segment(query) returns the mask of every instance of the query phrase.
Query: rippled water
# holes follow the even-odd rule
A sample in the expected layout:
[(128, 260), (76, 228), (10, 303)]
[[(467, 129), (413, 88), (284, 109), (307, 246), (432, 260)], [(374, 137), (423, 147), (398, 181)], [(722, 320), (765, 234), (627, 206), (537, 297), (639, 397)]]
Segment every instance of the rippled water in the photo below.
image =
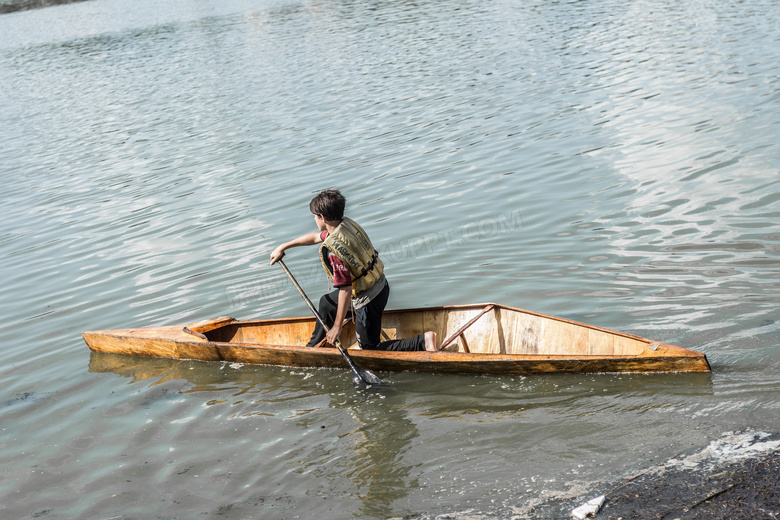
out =
[[(563, 517), (578, 502), (649, 466), (728, 437), (728, 431), (779, 432), (780, 146), (780, 15), (773, 0), (715, 1), (428, 2), (234, 1), (229, 2), (96, 0), (0, 16), (0, 215), (2, 350), (0, 409), (0, 511), (5, 518), (329, 518), (412, 516)], [(91, 354), (79, 336), (82, 330), (185, 323), (224, 314), (240, 318), (303, 315), (306, 308), (279, 270), (266, 264), (275, 244), (313, 229), (307, 205), (314, 191), (335, 184), (348, 196), (348, 212), (368, 229), (386, 259), (393, 290), (391, 308), (494, 301), (630, 332), (706, 352), (713, 367), (712, 375), (577, 375), (518, 377), (391, 374), (389, 389), (356, 392), (345, 371), (246, 366)], [(312, 250), (294, 250), (287, 263), (312, 296), (328, 288)]]

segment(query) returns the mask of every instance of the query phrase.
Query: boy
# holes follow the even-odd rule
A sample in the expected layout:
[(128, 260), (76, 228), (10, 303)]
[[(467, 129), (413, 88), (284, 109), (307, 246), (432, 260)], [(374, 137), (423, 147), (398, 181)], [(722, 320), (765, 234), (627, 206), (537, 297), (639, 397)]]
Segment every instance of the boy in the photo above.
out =
[(383, 273), (383, 264), (366, 233), (357, 223), (343, 216), (346, 200), (338, 190), (326, 189), (317, 194), (309, 204), (319, 231), (310, 233), (280, 245), (270, 254), (271, 266), (282, 258), (286, 249), (293, 247), (320, 244), (320, 259), (324, 269), (336, 290), (323, 296), (319, 302), (319, 313), (325, 322), (332, 325), (327, 334), (318, 321), (307, 347), (317, 346), (324, 340), (334, 345), (341, 332), (343, 323), (351, 304), (355, 313), (355, 329), (360, 347), (367, 350), (436, 351), (436, 337), (434, 332), (429, 331), (412, 338), (380, 342), (382, 314), (389, 298), (389, 285)]

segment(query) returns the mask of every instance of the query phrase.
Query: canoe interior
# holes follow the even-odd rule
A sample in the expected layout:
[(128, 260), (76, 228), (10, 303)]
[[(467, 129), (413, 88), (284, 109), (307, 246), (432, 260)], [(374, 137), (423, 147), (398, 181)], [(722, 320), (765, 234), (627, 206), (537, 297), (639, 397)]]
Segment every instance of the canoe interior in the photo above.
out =
[[(466, 352), (481, 354), (628, 356), (637, 356), (653, 346), (648, 340), (575, 322), (497, 305), (465, 330), (445, 351), (452, 352)], [(407, 338), (430, 330), (435, 331), (439, 344), (484, 310), (487, 304), (472, 306), (386, 311), (383, 317), (383, 329), (388, 339)], [(255, 344), (301, 346), (307, 343), (314, 328), (314, 318), (293, 318), (289, 319), (233, 322), (204, 332), (210, 341), (238, 344)], [(341, 337), (342, 343), (353, 347), (357, 346), (353, 323), (349, 323), (344, 327)]]

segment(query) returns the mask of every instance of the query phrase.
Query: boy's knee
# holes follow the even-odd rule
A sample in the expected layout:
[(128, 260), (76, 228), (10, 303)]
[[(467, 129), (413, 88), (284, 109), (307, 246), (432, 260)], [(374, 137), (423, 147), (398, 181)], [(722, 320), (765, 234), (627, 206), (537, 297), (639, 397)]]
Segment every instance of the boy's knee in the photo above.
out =
[(320, 297), (318, 307), (321, 313), (326, 314), (333, 312), (337, 309), (337, 303), (333, 301), (329, 294), (325, 294)]
[(366, 350), (375, 350), (379, 348), (380, 341), (378, 339), (366, 337), (365, 334), (360, 335), (360, 331), (356, 330), (356, 334), (359, 345), (361, 349)]

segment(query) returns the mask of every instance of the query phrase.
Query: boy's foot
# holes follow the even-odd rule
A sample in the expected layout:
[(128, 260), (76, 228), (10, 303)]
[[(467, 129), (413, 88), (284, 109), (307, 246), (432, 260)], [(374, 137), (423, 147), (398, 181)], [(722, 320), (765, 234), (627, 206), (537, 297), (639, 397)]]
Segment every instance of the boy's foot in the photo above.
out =
[(433, 331), (429, 331), (424, 333), (425, 343), (425, 351), (437, 351), (436, 344), (436, 335)]

